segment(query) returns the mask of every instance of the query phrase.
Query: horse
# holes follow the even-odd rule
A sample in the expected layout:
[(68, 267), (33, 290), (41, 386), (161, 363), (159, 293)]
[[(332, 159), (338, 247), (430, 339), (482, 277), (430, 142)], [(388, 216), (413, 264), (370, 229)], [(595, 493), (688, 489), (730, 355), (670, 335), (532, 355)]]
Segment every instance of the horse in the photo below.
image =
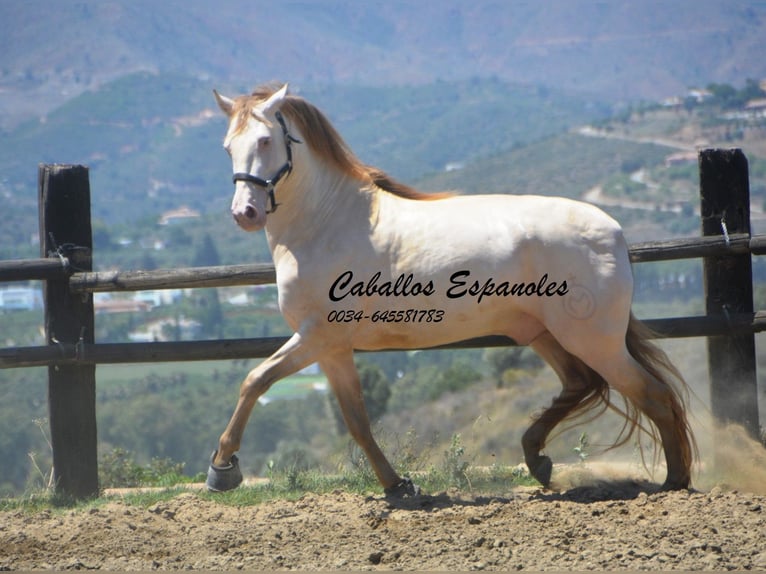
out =
[[(237, 226), (250, 233), (264, 229), (275, 267), (280, 311), (294, 333), (277, 351), (248, 373), (241, 385), (237, 405), (211, 457), (206, 484), (210, 491), (232, 490), (243, 481), (237, 455), (246, 425), (258, 398), (277, 381), (318, 362), (336, 398), (351, 436), (365, 453), (387, 497), (416, 496), (418, 487), (394, 470), (373, 436), (353, 358), (355, 350), (421, 349), (486, 335), (503, 335), (532, 348), (554, 370), (563, 387), (550, 406), (534, 418), (521, 439), (525, 462), (532, 476), (547, 488), (551, 484), (552, 460), (541, 452), (551, 431), (562, 420), (609, 406), (625, 418), (618, 440), (624, 444), (636, 430), (647, 433), (664, 451), (667, 471), (663, 489), (688, 489), (696, 448), (686, 413), (687, 384), (667, 356), (649, 340), (652, 333), (632, 313), (633, 276), (626, 240), (619, 224), (596, 206), (566, 198), (525, 195), (467, 195), (421, 192), (360, 161), (323, 113), (304, 98), (288, 92), (287, 85), (260, 85), (251, 94), (230, 98), (213, 90), (217, 105), (229, 120), (223, 146), (231, 157), (235, 190), (230, 209)], [(616, 407), (610, 398), (610, 389), (623, 396), (625, 407)]]

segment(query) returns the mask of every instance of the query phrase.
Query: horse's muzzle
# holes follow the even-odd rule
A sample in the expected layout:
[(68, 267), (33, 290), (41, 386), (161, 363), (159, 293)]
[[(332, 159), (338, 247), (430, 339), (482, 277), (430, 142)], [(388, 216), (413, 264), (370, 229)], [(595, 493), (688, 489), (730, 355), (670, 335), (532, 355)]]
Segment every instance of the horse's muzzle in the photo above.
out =
[(242, 208), (232, 209), (232, 216), (239, 227), (248, 232), (257, 231), (261, 229), (265, 224), (266, 214), (249, 203)]

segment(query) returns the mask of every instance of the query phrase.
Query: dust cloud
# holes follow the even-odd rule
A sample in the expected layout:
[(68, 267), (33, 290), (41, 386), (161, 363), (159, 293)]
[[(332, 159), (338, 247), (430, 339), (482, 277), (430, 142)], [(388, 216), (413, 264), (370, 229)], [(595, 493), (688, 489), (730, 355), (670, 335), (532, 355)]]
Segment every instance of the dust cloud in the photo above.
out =
[[(708, 419), (704, 425), (696, 425), (695, 433), (699, 449), (699, 457), (693, 469), (692, 480), (693, 489), (706, 492), (716, 487), (723, 490), (747, 492), (766, 496), (766, 449), (762, 443), (752, 438), (742, 426), (737, 424), (717, 424)], [(552, 480), (552, 488), (562, 491), (574, 488), (612, 482), (656, 483), (658, 487), (664, 480), (666, 470), (664, 463), (651, 463), (654, 458), (651, 454), (645, 458), (646, 466), (635, 455), (628, 458), (621, 454), (603, 453), (597, 461), (590, 460), (582, 464), (555, 465)]]
[(696, 488), (707, 490), (717, 486), (727, 490), (740, 490), (762, 495), (766, 494), (766, 449), (762, 443), (753, 439), (741, 425), (735, 424), (720, 425), (715, 423), (707, 447), (700, 446), (701, 461), (699, 474), (695, 483)]

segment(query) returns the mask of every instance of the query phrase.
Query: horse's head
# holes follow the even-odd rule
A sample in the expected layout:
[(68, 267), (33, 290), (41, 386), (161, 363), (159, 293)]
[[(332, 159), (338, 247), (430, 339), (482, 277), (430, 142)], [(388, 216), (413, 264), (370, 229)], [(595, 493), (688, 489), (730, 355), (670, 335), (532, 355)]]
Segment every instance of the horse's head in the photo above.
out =
[(232, 215), (239, 226), (246, 231), (257, 231), (265, 226), (267, 214), (274, 212), (278, 205), (275, 196), (275, 189), (278, 183), (289, 174), (292, 168), (292, 157), (291, 144), (296, 140), (289, 135), (284, 119), (279, 111), (287, 93), (287, 84), (265, 99), (257, 102), (252, 96), (230, 99), (213, 90), (218, 105), (229, 119), (229, 127), (224, 142), (224, 147), (232, 159), (235, 189), (231, 207)]

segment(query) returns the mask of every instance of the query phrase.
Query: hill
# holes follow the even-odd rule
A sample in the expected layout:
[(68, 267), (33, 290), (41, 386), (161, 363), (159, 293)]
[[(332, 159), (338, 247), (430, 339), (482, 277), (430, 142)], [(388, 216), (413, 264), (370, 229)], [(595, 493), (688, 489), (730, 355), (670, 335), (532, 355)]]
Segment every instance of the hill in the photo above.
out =
[[(128, 227), (143, 219), (155, 222), (161, 213), (185, 205), (205, 214), (214, 214), (228, 223), (227, 209), (230, 196), (230, 162), (220, 145), (225, 129), (225, 120), (213, 103), (210, 83), (183, 75), (138, 73), (121, 78), (78, 96), (39, 120), (26, 121), (0, 140), (0, 191), (9, 201), (12, 217), (2, 230), (4, 254), (16, 257), (32, 250), (28, 238), (36, 226), (36, 178), (38, 162), (83, 163), (90, 166), (93, 216), (110, 227), (121, 224)], [(605, 117), (608, 107), (550, 90), (479, 79), (452, 83), (440, 82), (409, 87), (293, 86), (297, 91), (324, 110), (362, 160), (391, 172), (395, 177), (410, 181), (427, 173), (441, 171), (448, 162), (465, 162), (543, 138), (582, 123)]]
[(766, 5), (757, 1), (688, 0), (606, 3), (587, 0), (528, 2), (422, 0), (415, 3), (361, 3), (350, 0), (327, 2), (246, 2), (242, 0), (213, 4), (199, 0), (81, 2), (41, 0), (0, 3), (0, 128), (46, 113), (75, 96), (127, 74), (142, 71), (184, 74), (243, 89), (258, 81), (281, 79), (303, 84), (405, 85), (495, 77), (507, 81), (573, 91), (609, 101), (656, 100), (709, 81), (733, 83), (748, 77), (766, 77), (766, 61), (756, 55), (766, 53)]
[[(697, 233), (698, 189), (695, 151), (697, 146), (743, 147), (750, 160), (753, 219), (756, 231), (764, 229), (763, 207), (766, 201), (766, 139), (762, 120), (726, 119), (739, 113), (710, 102), (681, 108), (642, 103), (611, 115), (609, 106), (551, 90), (478, 79), (472, 81), (400, 87), (341, 86), (292, 86), (324, 110), (363, 161), (385, 168), (394, 176), (426, 190), (456, 189), (463, 193), (528, 193), (585, 199), (600, 204), (624, 225), (630, 242)], [(207, 82), (179, 75), (135, 73), (81, 95), (39, 120), (24, 123), (0, 141), (0, 191), (6, 200), (0, 255), (13, 258), (36, 256), (36, 168), (38, 161), (87, 163), (91, 169), (97, 267), (142, 268), (150, 257), (156, 266), (190, 266), (195, 248), (206, 234), (214, 238), (224, 264), (269, 260), (262, 235), (245, 237), (231, 224), (227, 209), (231, 191), (228, 175), (232, 167), (219, 146), (226, 122), (213, 106)], [(180, 226), (159, 226), (160, 214), (186, 206), (201, 216)]]
[[(507, 151), (478, 159), (459, 170), (432, 174), (419, 180), (418, 185), (427, 190), (458, 189), (465, 193), (505, 193), (562, 196), (596, 203), (620, 221), (630, 242), (699, 233), (699, 190), (697, 149), (741, 147), (748, 158), (750, 175), (751, 219), (754, 233), (766, 232), (766, 120), (761, 112), (742, 112), (743, 105), (730, 112), (713, 100), (698, 104), (687, 104), (688, 109), (652, 104), (638, 104), (593, 126), (584, 126)], [(758, 87), (754, 95), (759, 98), (765, 93)]]

